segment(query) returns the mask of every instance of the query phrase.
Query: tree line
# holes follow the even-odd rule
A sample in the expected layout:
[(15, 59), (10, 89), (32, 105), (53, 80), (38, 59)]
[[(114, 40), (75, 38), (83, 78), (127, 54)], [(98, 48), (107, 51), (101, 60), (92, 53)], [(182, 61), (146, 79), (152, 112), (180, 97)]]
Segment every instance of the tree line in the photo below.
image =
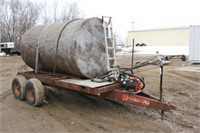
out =
[(22, 35), (29, 29), (34, 26), (41, 24), (48, 24), (52, 23), (57, 22), (67, 21), (83, 17), (77, 3), (65, 3), (61, 6), (59, 6), (56, 0), (55, 0), (50, 3), (45, 0), (44, 1), (39, 3), (35, 2), (32, 2), (28, 0), (0, 0), (0, 42), (14, 42), (15, 44), (19, 44), (21, 40)]

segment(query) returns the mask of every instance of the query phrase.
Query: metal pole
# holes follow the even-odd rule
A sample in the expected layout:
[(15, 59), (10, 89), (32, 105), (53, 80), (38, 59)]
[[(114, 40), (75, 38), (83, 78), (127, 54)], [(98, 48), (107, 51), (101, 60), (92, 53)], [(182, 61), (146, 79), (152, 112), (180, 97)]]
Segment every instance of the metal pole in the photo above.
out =
[(132, 24), (132, 31), (134, 31), (134, 25), (135, 21), (131, 22)]
[(132, 47), (132, 55), (131, 68), (131, 73), (134, 74), (133, 71), (133, 67), (134, 55), (134, 40), (133, 38)]
[[(160, 101), (162, 101), (162, 95), (163, 89), (162, 87), (163, 83), (163, 65), (161, 65), (160, 68)], [(163, 121), (164, 112), (165, 111), (161, 110), (161, 118)]]
[(133, 38), (132, 47), (132, 57), (131, 68), (133, 68), (134, 55), (134, 40)]

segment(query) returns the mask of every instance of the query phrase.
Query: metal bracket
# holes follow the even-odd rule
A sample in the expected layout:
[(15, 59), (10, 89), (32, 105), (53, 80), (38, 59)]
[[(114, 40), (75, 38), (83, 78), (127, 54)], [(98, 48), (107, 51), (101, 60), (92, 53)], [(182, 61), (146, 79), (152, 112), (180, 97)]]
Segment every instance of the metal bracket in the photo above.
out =
[(53, 25), (51, 24), (49, 25), (47, 25), (40, 34), (38, 40), (36, 49), (36, 53), (35, 66), (35, 71), (37, 77), (38, 68), (39, 56), (40, 40), (42, 35), (45, 30), (51, 25)]

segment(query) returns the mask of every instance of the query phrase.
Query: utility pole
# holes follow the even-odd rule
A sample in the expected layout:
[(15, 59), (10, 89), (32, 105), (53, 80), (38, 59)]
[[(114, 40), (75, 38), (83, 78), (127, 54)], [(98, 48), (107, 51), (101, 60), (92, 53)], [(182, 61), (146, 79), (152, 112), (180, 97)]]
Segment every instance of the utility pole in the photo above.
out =
[(135, 21), (130, 22), (132, 23), (132, 31), (134, 31), (134, 25)]

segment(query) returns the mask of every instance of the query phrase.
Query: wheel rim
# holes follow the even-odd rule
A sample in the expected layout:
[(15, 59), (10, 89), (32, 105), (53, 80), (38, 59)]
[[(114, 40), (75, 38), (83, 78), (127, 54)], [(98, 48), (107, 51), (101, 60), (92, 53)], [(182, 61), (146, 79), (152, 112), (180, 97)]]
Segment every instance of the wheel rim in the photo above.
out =
[(19, 98), (21, 94), (21, 92), (20, 88), (21, 88), (19, 83), (16, 81), (14, 81), (13, 86), (13, 90), (15, 97)]
[(28, 87), (27, 90), (27, 97), (30, 103), (33, 104), (35, 100), (35, 93), (34, 88), (30, 87)]

